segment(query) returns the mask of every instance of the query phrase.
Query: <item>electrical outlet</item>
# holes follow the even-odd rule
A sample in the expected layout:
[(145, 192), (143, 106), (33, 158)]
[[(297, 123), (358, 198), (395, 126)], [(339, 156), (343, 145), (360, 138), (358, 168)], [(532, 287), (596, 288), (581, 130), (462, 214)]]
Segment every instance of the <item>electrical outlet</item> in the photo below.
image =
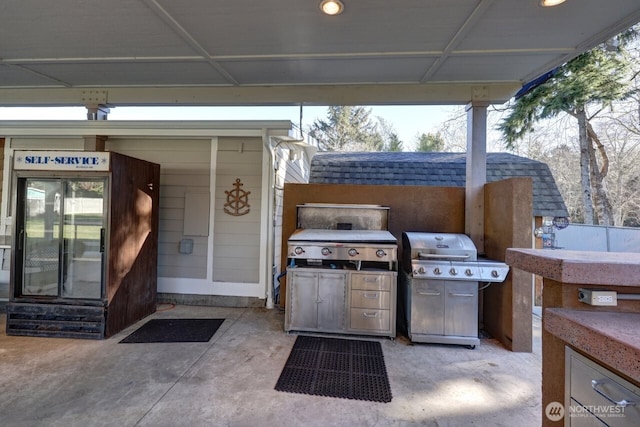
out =
[(617, 306), (617, 293), (614, 291), (608, 291), (588, 289), (579, 289), (578, 296), (579, 301), (590, 305), (597, 306)]

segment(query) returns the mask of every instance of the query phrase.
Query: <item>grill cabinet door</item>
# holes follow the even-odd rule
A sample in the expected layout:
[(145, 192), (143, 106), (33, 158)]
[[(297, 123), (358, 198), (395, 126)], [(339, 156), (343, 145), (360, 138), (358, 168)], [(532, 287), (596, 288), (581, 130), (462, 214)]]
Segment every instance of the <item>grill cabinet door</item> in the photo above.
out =
[(329, 331), (339, 331), (344, 329), (346, 278), (346, 273), (340, 272), (335, 273), (319, 273), (317, 316), (318, 326), (319, 329)]
[(421, 334), (444, 335), (444, 281), (416, 279), (412, 281), (411, 298), (411, 315), (410, 324), (411, 334)]
[(342, 332), (345, 327), (345, 297), (347, 272), (327, 272), (310, 269), (302, 269), (295, 271), (289, 271), (287, 276), (288, 322), (285, 326), (285, 330), (310, 330), (322, 332)]
[(290, 292), (290, 306), (288, 307), (290, 320), (290, 327), (293, 329), (315, 329), (317, 325), (317, 303), (316, 301), (318, 293), (318, 274), (313, 272), (293, 271), (287, 281), (288, 285), (288, 292)]
[(473, 282), (461, 281), (457, 282), (451, 281), (447, 281), (445, 287), (445, 335), (466, 336), (478, 337), (478, 282)]

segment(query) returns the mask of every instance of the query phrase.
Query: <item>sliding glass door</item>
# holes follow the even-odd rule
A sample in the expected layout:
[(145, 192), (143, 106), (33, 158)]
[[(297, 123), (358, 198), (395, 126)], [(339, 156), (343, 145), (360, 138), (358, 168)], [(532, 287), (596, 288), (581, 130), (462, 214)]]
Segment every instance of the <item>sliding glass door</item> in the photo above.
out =
[(22, 272), (16, 272), (16, 278), (21, 279), (20, 292), (24, 296), (40, 296), (66, 298), (100, 299), (102, 295), (103, 281), (106, 178), (21, 178), (18, 186), (19, 192), (18, 203), (22, 204), (17, 210), (21, 217), (17, 227), (18, 233), (18, 244), (16, 255), (22, 258)]

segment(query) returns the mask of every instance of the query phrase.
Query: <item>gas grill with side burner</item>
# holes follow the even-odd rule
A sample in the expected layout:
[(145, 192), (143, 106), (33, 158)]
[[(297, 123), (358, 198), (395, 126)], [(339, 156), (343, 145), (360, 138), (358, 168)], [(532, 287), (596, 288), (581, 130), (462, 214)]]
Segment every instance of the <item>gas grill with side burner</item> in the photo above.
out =
[(510, 268), (505, 264), (497, 261), (478, 259), (476, 248), (470, 238), (464, 234), (440, 233), (405, 232), (402, 237), (403, 245), (403, 256), (401, 280), (401, 300), (404, 311), (408, 337), (414, 342), (468, 345), (473, 348), (479, 344), (478, 331), (478, 299), (480, 282), (504, 282)]

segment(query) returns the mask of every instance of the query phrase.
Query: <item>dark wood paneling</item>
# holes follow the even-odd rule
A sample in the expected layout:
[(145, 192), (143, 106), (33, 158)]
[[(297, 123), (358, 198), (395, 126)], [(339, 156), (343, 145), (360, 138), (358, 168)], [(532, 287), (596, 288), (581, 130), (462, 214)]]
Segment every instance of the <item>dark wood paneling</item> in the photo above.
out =
[(107, 337), (123, 329), (138, 320), (154, 312), (156, 308), (159, 204), (160, 165), (140, 160), (117, 153), (111, 153), (111, 185), (110, 218), (107, 277), (107, 321), (105, 333)]

